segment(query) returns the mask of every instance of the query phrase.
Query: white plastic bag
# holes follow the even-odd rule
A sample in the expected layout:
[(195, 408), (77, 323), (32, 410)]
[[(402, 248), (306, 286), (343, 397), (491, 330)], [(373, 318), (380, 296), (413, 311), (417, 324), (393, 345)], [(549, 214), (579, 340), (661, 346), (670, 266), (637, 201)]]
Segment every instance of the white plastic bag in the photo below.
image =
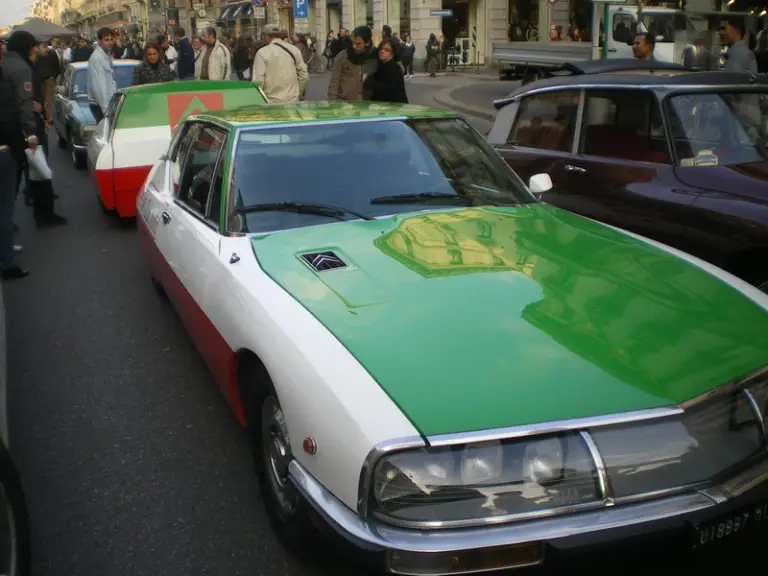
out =
[(249, 68), (250, 69), (245, 69), (243, 72), (243, 76), (245, 80), (250, 80), (251, 78), (251, 69)]
[(26, 153), (29, 166), (29, 180), (34, 181), (41, 181), (52, 180), (52, 172), (45, 157), (43, 147), (38, 145), (34, 151), (30, 149), (26, 149)]

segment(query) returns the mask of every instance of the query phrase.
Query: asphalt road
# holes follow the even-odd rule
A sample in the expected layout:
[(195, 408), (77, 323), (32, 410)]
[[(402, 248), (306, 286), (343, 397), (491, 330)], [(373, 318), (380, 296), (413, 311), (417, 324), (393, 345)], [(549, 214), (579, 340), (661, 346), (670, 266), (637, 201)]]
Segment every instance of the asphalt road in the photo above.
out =
[[(69, 225), (58, 229), (35, 230), (30, 208), (18, 205), (16, 220), (21, 229), (18, 240), (25, 248), (19, 260), (32, 270), (29, 278), (4, 284), (8, 319), (9, 399), (12, 449), (25, 486), (31, 514), (34, 576), (242, 575), (277, 576), (363, 574), (340, 557), (332, 563), (302, 565), (283, 550), (272, 533), (259, 499), (247, 439), (205, 368), (173, 309), (154, 292), (138, 247), (135, 228), (121, 224), (101, 212), (89, 174), (72, 169), (67, 154), (53, 147), (50, 153), (59, 212), (70, 219)], [(413, 102), (429, 103), (433, 94), (444, 87), (414, 87), (409, 88)], [(313, 77), (309, 96), (316, 99), (324, 96), (326, 78)]]

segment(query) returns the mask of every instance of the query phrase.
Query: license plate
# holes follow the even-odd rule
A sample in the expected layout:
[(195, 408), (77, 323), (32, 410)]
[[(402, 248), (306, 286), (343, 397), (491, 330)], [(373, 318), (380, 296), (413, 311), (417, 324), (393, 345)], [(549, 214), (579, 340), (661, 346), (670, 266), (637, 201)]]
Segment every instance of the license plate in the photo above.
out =
[(715, 519), (694, 526), (693, 549), (699, 549), (725, 540), (729, 540), (742, 534), (750, 532), (759, 526), (768, 527), (768, 501), (738, 509)]

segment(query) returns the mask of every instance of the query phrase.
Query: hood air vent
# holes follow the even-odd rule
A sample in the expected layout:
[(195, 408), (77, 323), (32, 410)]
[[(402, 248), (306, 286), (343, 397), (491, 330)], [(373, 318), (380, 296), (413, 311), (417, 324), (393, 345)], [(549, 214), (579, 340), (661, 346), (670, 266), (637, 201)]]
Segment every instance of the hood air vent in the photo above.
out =
[(306, 253), (301, 255), (301, 258), (308, 264), (318, 272), (327, 271), (340, 268), (344, 268), (348, 265), (337, 255), (331, 251), (323, 251), (325, 252)]

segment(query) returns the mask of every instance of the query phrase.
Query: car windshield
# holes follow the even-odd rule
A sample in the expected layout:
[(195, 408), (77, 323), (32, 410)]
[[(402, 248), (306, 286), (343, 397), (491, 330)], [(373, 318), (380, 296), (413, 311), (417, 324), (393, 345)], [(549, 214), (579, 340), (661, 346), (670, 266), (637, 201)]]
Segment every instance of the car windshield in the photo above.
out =
[(657, 43), (664, 42), (675, 42), (675, 32), (682, 32), (695, 33), (696, 29), (692, 22), (683, 14), (678, 12), (650, 12), (644, 11), (640, 17), (640, 19), (646, 31), (653, 35)]
[(460, 118), (403, 121), (399, 120), (346, 122), (249, 130), (240, 134), (235, 161), (235, 177), (237, 209), (244, 212), (241, 231), (264, 232), (321, 224), (335, 220), (331, 215), (299, 213), (295, 210), (271, 209), (271, 205), (282, 203), (323, 204), (371, 217), (422, 210), (471, 205), (528, 203), (536, 201), (524, 184), (479, 134)]
[(683, 166), (703, 166), (751, 163), (764, 160), (768, 151), (768, 130), (766, 113), (768, 109), (768, 91), (762, 92), (721, 92), (686, 94), (670, 98), (667, 108), (670, 129), (676, 150), (678, 165)]
[[(113, 75), (116, 83), (117, 89), (125, 88), (130, 86), (132, 82), (134, 66), (113, 66)], [(72, 92), (72, 97), (74, 98), (87, 96), (87, 68), (77, 69), (75, 74)]]

